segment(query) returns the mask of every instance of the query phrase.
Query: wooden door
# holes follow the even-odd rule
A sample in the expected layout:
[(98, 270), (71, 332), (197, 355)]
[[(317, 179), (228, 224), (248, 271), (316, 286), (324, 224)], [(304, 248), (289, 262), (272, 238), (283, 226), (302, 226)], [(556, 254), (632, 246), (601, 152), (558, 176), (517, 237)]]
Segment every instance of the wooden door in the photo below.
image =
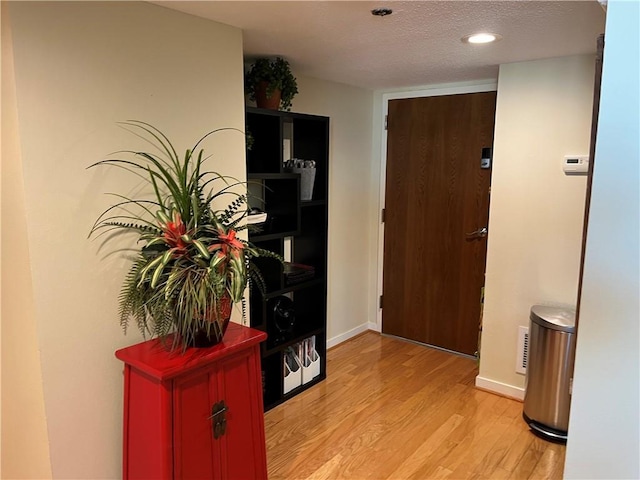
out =
[(597, 38), (597, 53), (595, 63), (594, 94), (592, 110), (591, 136), (590, 140), (589, 161), (584, 215), (579, 278), (575, 322), (576, 334), (579, 326), (584, 268), (589, 217), (594, 168), (596, 159), (595, 154), (598, 124), (599, 109), (601, 90), (604, 48), (604, 33)]
[(483, 148), (492, 147), (496, 96), (495, 92), (393, 100), (389, 102), (386, 183), (382, 331), (386, 333), (471, 355), (477, 351), (481, 293), (484, 282), (487, 236), (469, 234), (488, 226), (489, 198), (491, 170), (480, 168)]

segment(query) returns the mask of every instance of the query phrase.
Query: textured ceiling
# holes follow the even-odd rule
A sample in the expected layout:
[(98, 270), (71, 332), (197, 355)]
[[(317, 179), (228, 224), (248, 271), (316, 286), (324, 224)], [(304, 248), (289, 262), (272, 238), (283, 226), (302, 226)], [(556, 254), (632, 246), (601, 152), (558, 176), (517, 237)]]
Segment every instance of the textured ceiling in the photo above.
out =
[[(440, 83), (497, 78), (498, 64), (577, 54), (595, 53), (596, 36), (604, 31), (605, 13), (597, 1), (479, 1), (279, 1), (186, 1), (152, 2), (163, 6), (241, 28), (243, 32), (245, 57), (280, 55), (289, 60), (296, 73), (347, 84), (373, 89), (402, 87)], [(504, 38), (496, 44), (472, 45), (461, 42), (463, 36), (480, 31), (499, 33)], [(392, 8), (394, 14), (384, 17), (374, 17), (369, 12), (374, 8), (384, 6)]]

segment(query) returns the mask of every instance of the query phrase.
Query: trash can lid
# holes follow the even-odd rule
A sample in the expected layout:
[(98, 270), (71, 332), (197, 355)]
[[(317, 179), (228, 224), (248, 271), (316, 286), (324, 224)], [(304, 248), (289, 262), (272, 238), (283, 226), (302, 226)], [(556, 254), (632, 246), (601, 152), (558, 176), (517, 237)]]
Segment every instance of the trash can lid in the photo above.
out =
[(570, 333), (575, 333), (575, 309), (567, 307), (556, 307), (540, 305), (534, 305), (531, 309), (530, 320), (544, 327)]

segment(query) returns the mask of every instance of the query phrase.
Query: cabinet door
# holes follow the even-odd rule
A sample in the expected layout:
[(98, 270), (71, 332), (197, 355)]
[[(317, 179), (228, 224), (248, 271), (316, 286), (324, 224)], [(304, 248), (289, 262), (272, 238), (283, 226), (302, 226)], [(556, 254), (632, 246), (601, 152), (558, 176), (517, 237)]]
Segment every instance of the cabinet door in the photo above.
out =
[(262, 389), (259, 364), (259, 347), (256, 345), (244, 355), (232, 357), (222, 362), (219, 366), (217, 378), (213, 379), (216, 383), (215, 389), (218, 393), (220, 399), (225, 401), (228, 408), (226, 413), (227, 423), (226, 432), (219, 440), (222, 454), (221, 461), (222, 478), (235, 479), (267, 479), (264, 428), (264, 418), (262, 400)]
[[(220, 361), (202, 370), (176, 380), (174, 387), (174, 479), (265, 479), (267, 474), (259, 360), (259, 344), (251, 348)], [(227, 409), (223, 414), (226, 424), (224, 431), (218, 438), (214, 438), (213, 406), (223, 400)]]
[(213, 434), (213, 427), (211, 419), (213, 405), (216, 397), (215, 386), (215, 371), (211, 368), (177, 379), (174, 385), (174, 417), (173, 421), (174, 435), (174, 479), (221, 479), (220, 460), (220, 451)]

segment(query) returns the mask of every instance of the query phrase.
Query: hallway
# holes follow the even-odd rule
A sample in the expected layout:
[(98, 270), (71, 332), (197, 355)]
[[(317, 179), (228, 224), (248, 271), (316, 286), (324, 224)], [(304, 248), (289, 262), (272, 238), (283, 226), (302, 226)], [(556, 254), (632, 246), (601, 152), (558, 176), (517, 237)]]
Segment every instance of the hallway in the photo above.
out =
[(269, 479), (346, 479), (517, 478), (562, 479), (565, 447), (543, 441), (532, 434), (522, 419), (522, 406), (520, 402), (477, 390), (473, 384), (478, 369), (474, 360), (369, 332), (329, 350), (326, 381), (268, 412), (265, 416)]

